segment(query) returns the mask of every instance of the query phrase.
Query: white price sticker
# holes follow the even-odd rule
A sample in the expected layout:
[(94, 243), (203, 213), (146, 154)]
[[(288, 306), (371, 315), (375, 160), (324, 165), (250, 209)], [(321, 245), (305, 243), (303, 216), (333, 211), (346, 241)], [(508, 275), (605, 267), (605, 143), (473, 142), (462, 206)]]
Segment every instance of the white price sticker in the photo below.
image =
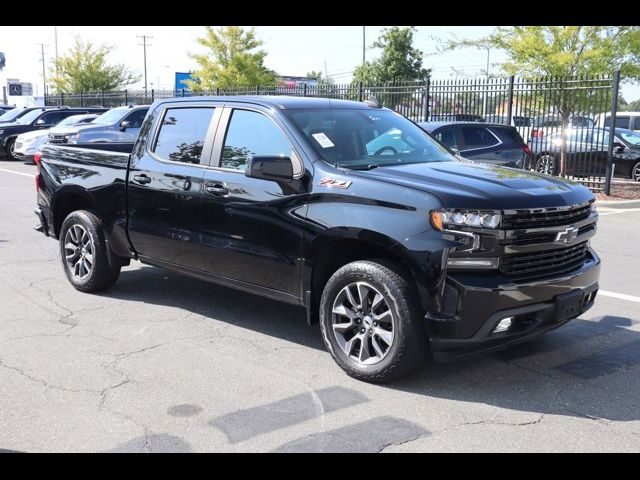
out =
[(333, 142), (323, 133), (316, 133), (312, 135), (320, 145), (324, 148), (328, 148), (333, 147), (335, 146)]

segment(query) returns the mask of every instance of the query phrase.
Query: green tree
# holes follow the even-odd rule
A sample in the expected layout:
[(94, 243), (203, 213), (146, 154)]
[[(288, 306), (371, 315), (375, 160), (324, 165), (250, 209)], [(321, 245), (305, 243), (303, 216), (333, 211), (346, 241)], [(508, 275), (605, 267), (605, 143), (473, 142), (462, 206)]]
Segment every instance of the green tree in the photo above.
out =
[(138, 81), (141, 77), (133, 73), (122, 64), (109, 64), (107, 60), (108, 55), (113, 51), (113, 47), (105, 44), (96, 47), (90, 41), (83, 41), (80, 37), (76, 37), (74, 46), (65, 54), (59, 57), (50, 69), (50, 79), (57, 93), (75, 93), (108, 91), (122, 89)]
[(366, 62), (354, 69), (354, 80), (366, 83), (374, 83), (396, 81), (422, 81), (429, 75), (430, 70), (423, 67), (423, 52), (413, 46), (413, 38), (416, 31), (414, 27), (403, 28), (395, 26), (384, 30), (372, 47), (383, 49), (380, 58), (370, 62)]
[[(611, 75), (615, 70), (620, 69), (622, 77), (633, 82), (640, 80), (640, 27), (634, 26), (513, 26), (496, 28), (489, 36), (475, 40), (446, 40), (442, 46), (445, 51), (463, 47), (496, 48), (506, 52), (508, 60), (501, 65), (504, 72), (510, 75), (518, 74), (524, 77), (551, 76), (561, 79), (554, 89), (548, 90), (548, 100), (562, 118), (563, 126), (562, 133), (566, 133), (571, 115), (587, 112), (597, 104), (592, 99), (598, 95), (593, 88), (575, 88), (586, 87), (593, 84), (564, 83), (581, 76)], [(566, 140), (562, 145), (560, 159), (560, 172), (563, 176), (566, 171)], [(610, 96), (608, 101), (603, 104), (610, 104)]]
[(317, 80), (319, 87), (330, 86), (335, 85), (335, 81), (331, 77), (327, 77), (323, 75), (321, 71), (311, 71), (304, 75), (308, 78), (312, 78)]
[(239, 87), (271, 86), (276, 84), (277, 74), (265, 66), (264, 62), (267, 52), (258, 48), (263, 45), (262, 41), (256, 38), (255, 29), (245, 30), (237, 26), (229, 26), (221, 27), (215, 30), (207, 25), (205, 36), (197, 39), (198, 43), (207, 49), (207, 53), (195, 54), (188, 54), (200, 65), (193, 74), (193, 80), (184, 81), (194, 91), (212, 90)]

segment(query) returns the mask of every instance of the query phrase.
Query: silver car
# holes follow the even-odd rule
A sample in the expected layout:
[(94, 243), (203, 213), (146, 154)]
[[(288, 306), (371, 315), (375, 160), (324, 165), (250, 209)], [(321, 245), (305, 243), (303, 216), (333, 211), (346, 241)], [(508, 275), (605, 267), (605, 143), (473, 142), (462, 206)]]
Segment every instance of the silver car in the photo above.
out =
[(77, 126), (72, 126), (61, 129), (57, 129), (49, 134), (49, 143), (69, 143), (73, 144), (82, 143), (105, 142), (134, 142), (137, 138), (140, 128), (150, 106), (125, 106), (111, 109), (98, 117), (89, 124)]

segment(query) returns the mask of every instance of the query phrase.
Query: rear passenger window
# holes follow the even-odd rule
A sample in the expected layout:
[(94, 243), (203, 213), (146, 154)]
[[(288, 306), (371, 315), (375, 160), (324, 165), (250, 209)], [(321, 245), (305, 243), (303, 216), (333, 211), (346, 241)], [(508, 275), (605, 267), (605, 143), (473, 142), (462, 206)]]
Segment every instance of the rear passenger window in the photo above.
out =
[(162, 122), (158, 136), (152, 151), (161, 159), (178, 162), (197, 164), (201, 162), (202, 150), (209, 125), (213, 116), (214, 108), (171, 108), (166, 110)]
[(458, 149), (457, 138), (454, 130), (450, 128), (450, 129), (441, 130), (435, 134), (435, 138), (448, 148), (453, 148)]
[(633, 129), (636, 130), (640, 130), (640, 117), (636, 117), (635, 119), (634, 117), (634, 122)]
[(220, 166), (226, 168), (244, 170), (249, 156), (268, 155), (278, 155), (293, 157), (292, 147), (282, 132), (270, 118), (258, 112), (238, 109), (233, 111), (229, 126), (226, 134)]
[[(630, 117), (628, 116), (620, 117), (622, 116), (616, 116), (615, 125), (616, 128), (623, 128), (628, 129), (629, 127)], [(604, 122), (604, 126), (606, 127), (610, 127), (611, 125), (611, 117), (607, 117)]]
[(464, 150), (468, 149), (490, 147), (499, 143), (495, 136), (485, 128), (468, 126), (466, 127), (461, 127), (464, 144)]

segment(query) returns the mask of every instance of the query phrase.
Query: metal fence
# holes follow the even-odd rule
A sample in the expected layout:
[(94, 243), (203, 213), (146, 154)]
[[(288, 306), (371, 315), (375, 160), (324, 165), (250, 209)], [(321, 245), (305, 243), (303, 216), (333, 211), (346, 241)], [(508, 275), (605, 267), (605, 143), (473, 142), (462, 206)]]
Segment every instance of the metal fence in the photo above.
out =
[[(353, 82), (348, 84), (306, 85), (291, 88), (279, 86), (221, 89), (197, 93), (201, 95), (285, 95), (332, 98), (362, 101), (373, 96), (384, 106), (391, 108), (415, 122), (440, 121), (463, 121), (501, 123), (515, 126), (531, 150), (530, 160), (524, 167), (580, 181), (595, 191), (604, 190), (608, 193), (612, 170), (613, 138), (600, 129), (606, 114), (614, 116), (620, 75), (616, 74), (609, 76), (561, 78), (551, 77), (535, 78), (505, 77), (474, 79), (428, 79), (423, 82), (396, 82), (374, 85)], [(194, 95), (186, 90), (151, 90), (48, 95), (45, 99), (46, 105), (89, 106), (112, 107), (131, 104), (145, 104), (161, 98), (184, 97)]]

